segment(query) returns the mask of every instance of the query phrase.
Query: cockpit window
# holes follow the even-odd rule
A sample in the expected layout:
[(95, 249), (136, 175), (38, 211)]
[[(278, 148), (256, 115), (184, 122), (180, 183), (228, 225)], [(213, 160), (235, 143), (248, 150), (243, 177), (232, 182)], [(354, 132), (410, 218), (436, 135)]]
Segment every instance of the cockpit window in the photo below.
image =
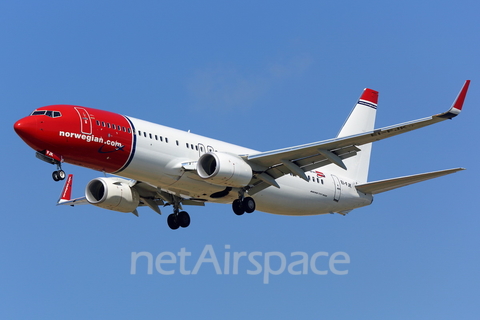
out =
[(53, 118), (60, 117), (61, 117), (61, 113), (58, 111), (39, 110), (38, 110), (36, 110), (31, 113), (31, 116), (40, 115), (45, 115)]
[(45, 115), (45, 112), (47, 111), (41, 110), (37, 111), (33, 111), (31, 115), (33, 116), (34, 115)]

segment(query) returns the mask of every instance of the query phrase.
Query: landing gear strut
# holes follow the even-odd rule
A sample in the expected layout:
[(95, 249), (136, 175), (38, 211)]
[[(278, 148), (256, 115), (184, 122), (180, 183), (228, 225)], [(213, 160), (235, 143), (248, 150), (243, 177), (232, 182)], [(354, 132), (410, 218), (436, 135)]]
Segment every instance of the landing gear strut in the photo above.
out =
[(169, 227), (173, 230), (175, 230), (179, 228), (180, 227), (185, 228), (189, 226), (190, 224), (190, 217), (188, 213), (184, 211), (179, 211), (180, 209), (180, 202), (175, 199), (174, 204), (174, 213), (170, 214), (167, 218), (167, 223)]

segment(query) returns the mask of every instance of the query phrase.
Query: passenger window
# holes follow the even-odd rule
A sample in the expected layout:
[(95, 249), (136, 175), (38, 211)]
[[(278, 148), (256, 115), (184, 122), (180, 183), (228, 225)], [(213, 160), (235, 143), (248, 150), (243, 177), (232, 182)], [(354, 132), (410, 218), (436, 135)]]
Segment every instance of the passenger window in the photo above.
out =
[(112, 125), (112, 128), (115, 129), (116, 129), (116, 127), (113, 123)]
[(165, 142), (168, 143), (168, 138), (165, 138)]
[(141, 132), (142, 131), (138, 130), (138, 135), (141, 136)]
[(96, 122), (97, 126), (100, 126), (100, 123), (97, 119)]
[(155, 136), (155, 140), (158, 140), (158, 136), (156, 134)]
[(150, 132), (149, 135), (150, 139), (152, 139), (152, 134)]
[(143, 132), (144, 137), (147, 137), (146, 132)]
[(102, 126), (105, 127), (106, 125), (104, 124), (106, 123), (102, 121)]
[(130, 133), (131, 133), (131, 129), (129, 128), (127, 128), (127, 132)]

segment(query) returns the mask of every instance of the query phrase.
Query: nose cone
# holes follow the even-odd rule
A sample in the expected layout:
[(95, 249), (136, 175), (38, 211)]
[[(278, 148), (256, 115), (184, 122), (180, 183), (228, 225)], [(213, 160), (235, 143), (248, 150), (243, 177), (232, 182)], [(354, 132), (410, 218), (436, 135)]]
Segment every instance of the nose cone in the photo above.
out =
[(29, 116), (15, 122), (14, 127), (15, 132), (29, 145), (36, 150), (36, 145), (38, 145), (38, 138), (39, 132), (36, 117)]
[(36, 134), (37, 128), (37, 120), (30, 116), (19, 120), (14, 124), (14, 129), (19, 136), (23, 139), (27, 137), (31, 137)]

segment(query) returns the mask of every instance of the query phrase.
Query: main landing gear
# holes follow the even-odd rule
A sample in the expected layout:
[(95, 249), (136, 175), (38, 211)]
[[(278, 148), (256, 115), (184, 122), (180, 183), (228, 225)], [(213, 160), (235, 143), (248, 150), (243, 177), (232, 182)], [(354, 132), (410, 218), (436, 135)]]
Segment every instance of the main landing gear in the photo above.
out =
[(169, 227), (173, 230), (175, 230), (179, 228), (180, 227), (185, 228), (189, 226), (190, 224), (190, 217), (188, 213), (184, 211), (180, 211), (180, 202), (176, 201), (175, 201), (173, 205), (174, 205), (174, 213), (170, 214), (167, 218), (167, 223)]
[(179, 228), (180, 227), (185, 228), (189, 226), (190, 224), (190, 217), (188, 213), (184, 211), (182, 211), (178, 213), (173, 213), (168, 216), (167, 221), (168, 226), (173, 230), (175, 230)]
[[(174, 198), (173, 204), (174, 208), (174, 212), (167, 217), (167, 223), (169, 227), (173, 230), (179, 229), (180, 227), (185, 228), (189, 226), (191, 221), (188, 213), (184, 211), (180, 211), (181, 209), (180, 201), (178, 199)], [(246, 212), (247, 213), (251, 213), (255, 211), (256, 207), (255, 200), (250, 197), (240, 197), (240, 198), (233, 201), (232, 206), (233, 210), (236, 215), (242, 215)]]
[(240, 198), (236, 200), (234, 200), (232, 204), (232, 208), (235, 214), (238, 215), (242, 215), (246, 212), (251, 213), (255, 211), (256, 205), (254, 199), (250, 197), (245, 197), (244, 199)]

